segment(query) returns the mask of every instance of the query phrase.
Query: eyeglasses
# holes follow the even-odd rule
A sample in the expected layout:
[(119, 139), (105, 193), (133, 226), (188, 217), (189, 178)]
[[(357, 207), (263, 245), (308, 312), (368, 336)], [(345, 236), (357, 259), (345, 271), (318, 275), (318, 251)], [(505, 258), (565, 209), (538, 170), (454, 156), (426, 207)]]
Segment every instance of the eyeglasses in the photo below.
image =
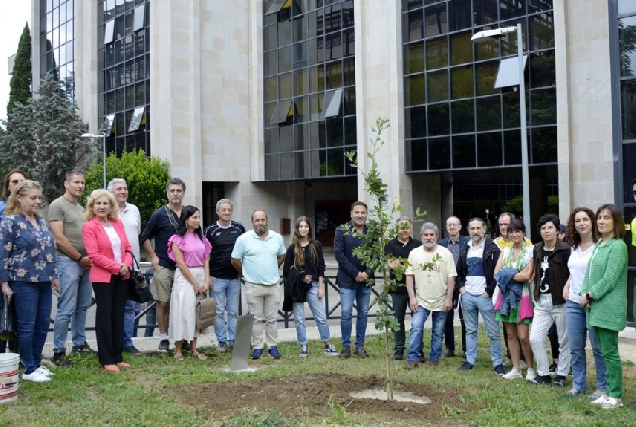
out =
[(21, 182), (20, 180), (16, 179), (12, 180), (10, 182), (15, 185), (16, 185), (20, 182)]

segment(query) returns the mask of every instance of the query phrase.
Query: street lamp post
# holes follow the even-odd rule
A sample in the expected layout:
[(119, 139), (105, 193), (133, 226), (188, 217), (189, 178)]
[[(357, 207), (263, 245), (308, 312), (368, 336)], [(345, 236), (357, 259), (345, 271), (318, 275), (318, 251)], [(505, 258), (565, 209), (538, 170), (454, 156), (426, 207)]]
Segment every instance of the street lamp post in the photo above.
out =
[(471, 41), (476, 42), (484, 41), (487, 39), (498, 39), (509, 33), (516, 32), (517, 36), (518, 65), (519, 81), (520, 115), (520, 121), (522, 168), (522, 186), (523, 208), (523, 220), (527, 230), (527, 237), (531, 239), (530, 208), (529, 183), (529, 171), (528, 158), (527, 135), (526, 110), (525, 79), (524, 78), (524, 59), (523, 50), (522, 27), (520, 23), (515, 26), (481, 31), (476, 33), (471, 37)]
[(100, 134), (86, 133), (82, 134), (81, 137), (86, 138), (102, 138), (103, 142), (103, 187), (105, 190), (107, 186), (106, 179), (106, 133), (104, 132)]

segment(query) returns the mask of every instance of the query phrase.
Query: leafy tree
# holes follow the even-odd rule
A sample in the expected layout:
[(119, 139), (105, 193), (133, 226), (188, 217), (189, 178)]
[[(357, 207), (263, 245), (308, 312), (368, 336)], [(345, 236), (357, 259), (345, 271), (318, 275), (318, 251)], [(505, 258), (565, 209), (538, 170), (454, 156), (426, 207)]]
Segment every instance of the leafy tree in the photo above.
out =
[(17, 103), (26, 104), (28, 99), (31, 98), (31, 85), (32, 81), (31, 58), (31, 37), (28, 25), (26, 24), (21, 35), (10, 82), (10, 89), (9, 100), (7, 106), (7, 114), (11, 113)]
[(66, 172), (71, 169), (86, 170), (91, 163), (96, 160), (99, 152), (99, 143), (90, 139), (80, 138), (86, 127), (76, 113), (77, 107), (75, 101), (69, 102), (60, 89), (60, 83), (55, 80), (53, 76), (49, 75), (41, 81), (40, 89), (35, 93), (39, 96), (28, 99), (26, 105), (16, 104), (10, 114), (6, 123), (6, 135), (0, 139), (0, 170), (9, 170), (13, 168), (19, 168), (28, 172), (33, 179), (41, 182), (43, 186), (43, 194), (45, 201), (50, 202), (62, 194)]
[[(381, 294), (373, 302), (378, 304), (379, 309), (376, 313), (375, 326), (380, 331), (384, 330), (386, 366), (387, 400), (393, 400), (393, 380), (391, 346), (393, 333), (399, 326), (389, 306), (389, 292), (396, 289), (397, 281), (402, 278), (407, 264), (406, 260), (402, 260), (401, 265), (393, 270), (397, 279), (391, 279), (388, 273), (388, 263), (397, 259), (393, 254), (385, 254), (384, 250), (386, 243), (397, 235), (398, 231), (394, 221), (394, 216), (403, 209), (397, 202), (389, 203), (388, 186), (381, 178), (376, 158), (378, 152), (384, 144), (382, 134), (389, 126), (389, 119), (377, 118), (376, 125), (372, 130), (376, 137), (370, 140), (371, 152), (366, 155), (370, 161), (370, 167), (368, 171), (363, 171), (355, 152), (344, 153), (363, 177), (365, 182), (365, 190), (370, 196), (370, 214), (367, 223), (367, 235), (356, 235), (362, 238), (364, 244), (353, 251), (354, 255), (372, 271), (382, 274), (383, 285)], [(419, 217), (425, 215), (418, 208), (415, 214)], [(374, 281), (370, 280), (369, 286), (373, 286)]]
[[(146, 157), (144, 151), (140, 149), (137, 151), (123, 152), (120, 159), (112, 152), (106, 160), (107, 182), (114, 178), (122, 178), (126, 180), (129, 192), (129, 203), (136, 205), (139, 209), (141, 216), (143, 228), (153, 212), (166, 203), (165, 185), (170, 180), (169, 169), (169, 162), (155, 156), (150, 158)], [(82, 204), (94, 189), (103, 188), (103, 163), (93, 163), (85, 176), (86, 185)]]

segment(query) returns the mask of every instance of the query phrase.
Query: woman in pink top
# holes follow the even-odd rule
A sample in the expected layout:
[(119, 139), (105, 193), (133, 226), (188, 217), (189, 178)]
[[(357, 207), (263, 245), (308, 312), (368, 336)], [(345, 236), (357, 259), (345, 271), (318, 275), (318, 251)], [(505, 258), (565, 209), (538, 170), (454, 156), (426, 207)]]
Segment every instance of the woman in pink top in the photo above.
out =
[(198, 332), (195, 328), (196, 324), (195, 312), (197, 299), (197, 294), (206, 294), (211, 287), (211, 281), (207, 259), (211, 251), (211, 245), (203, 235), (200, 223), (200, 212), (196, 207), (188, 205), (183, 207), (177, 231), (168, 241), (168, 256), (177, 263), (170, 303), (170, 337), (175, 343), (175, 359), (183, 361), (182, 348), (183, 340), (191, 341), (190, 348), (191, 355), (201, 360), (206, 360), (207, 356), (196, 351)]

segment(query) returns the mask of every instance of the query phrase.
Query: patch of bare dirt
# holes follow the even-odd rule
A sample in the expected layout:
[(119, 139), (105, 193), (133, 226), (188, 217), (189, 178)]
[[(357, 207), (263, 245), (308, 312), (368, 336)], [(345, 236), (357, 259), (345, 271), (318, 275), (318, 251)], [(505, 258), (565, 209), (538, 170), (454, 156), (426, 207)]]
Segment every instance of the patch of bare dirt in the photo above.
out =
[(468, 425), (444, 416), (453, 408), (462, 408), (466, 411), (466, 404), (459, 400), (460, 389), (440, 389), (421, 384), (403, 383), (397, 385), (396, 389), (431, 398), (432, 403), (424, 405), (410, 402), (382, 401), (374, 399), (353, 399), (348, 393), (385, 387), (385, 379), (378, 377), (356, 377), (333, 374), (320, 374), (303, 376), (290, 376), (264, 381), (252, 381), (246, 380), (233, 383), (220, 383), (165, 389), (176, 399), (189, 406), (204, 407), (213, 411), (218, 419), (247, 408), (255, 407), (259, 410), (278, 410), (286, 417), (298, 419), (306, 417), (319, 417), (327, 419), (331, 413), (328, 402), (331, 395), (340, 406), (345, 407), (347, 412), (362, 415), (377, 425), (422, 426), (432, 425), (439, 426), (463, 426)]

